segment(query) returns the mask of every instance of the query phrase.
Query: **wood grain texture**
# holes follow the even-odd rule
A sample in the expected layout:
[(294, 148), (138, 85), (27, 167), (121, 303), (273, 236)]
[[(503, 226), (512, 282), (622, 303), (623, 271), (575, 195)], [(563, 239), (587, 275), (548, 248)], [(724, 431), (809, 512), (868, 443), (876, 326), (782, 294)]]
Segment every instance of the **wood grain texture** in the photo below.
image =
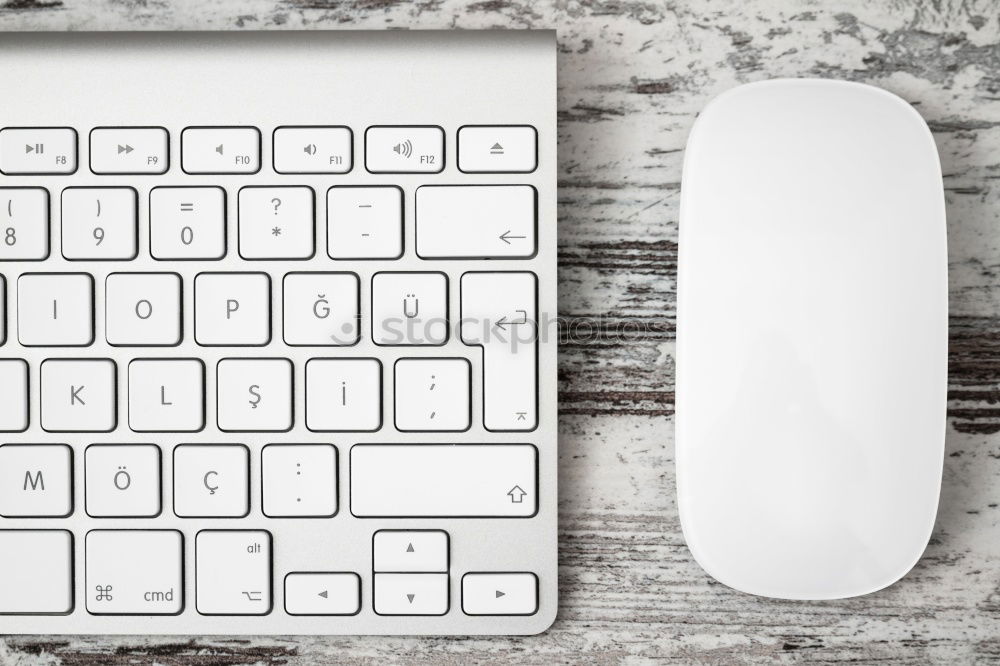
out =
[[(560, 49), (560, 310), (567, 328), (560, 358), (561, 416), (561, 612), (553, 629), (538, 637), (504, 639), (322, 638), (9, 637), (0, 643), (0, 664), (104, 664), (521, 663), (525, 664), (618, 663), (1000, 663), (1000, 188), (994, 190), (1000, 170), (1000, 7), (992, 0), (910, 0), (799, 2), (788, 0), (558, 0), (552, 1), (248, 0), (98, 0), (0, 0), (0, 30), (199, 29), (558, 28)], [(949, 222), (952, 337), (947, 453), (938, 523), (926, 555), (907, 578), (885, 591), (860, 599), (822, 603), (781, 602), (747, 597), (712, 582), (693, 562), (682, 541), (675, 507), (672, 432), (674, 321), (677, 219), (683, 144), (696, 113), (712, 96), (739, 83), (782, 76), (822, 76), (867, 82), (887, 88), (913, 103), (934, 130), (945, 173)]]

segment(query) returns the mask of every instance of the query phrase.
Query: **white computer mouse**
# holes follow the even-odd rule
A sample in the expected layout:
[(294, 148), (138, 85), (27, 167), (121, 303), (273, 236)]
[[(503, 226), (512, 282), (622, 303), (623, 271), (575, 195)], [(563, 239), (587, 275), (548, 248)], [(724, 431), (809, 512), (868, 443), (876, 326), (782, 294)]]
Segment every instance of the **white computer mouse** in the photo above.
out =
[(684, 537), (695, 559), (714, 579), (743, 592), (788, 599), (831, 599), (868, 594), (896, 582), (916, 564), (929, 540), (938, 504), (944, 450), (948, 335), (946, 226), (942, 178), (936, 148), (928, 126), (908, 103), (884, 90), (862, 84), (820, 80), (779, 80), (742, 85), (715, 98), (697, 119), (687, 144), (682, 183), (679, 250), (676, 379), (676, 466), (679, 508)]

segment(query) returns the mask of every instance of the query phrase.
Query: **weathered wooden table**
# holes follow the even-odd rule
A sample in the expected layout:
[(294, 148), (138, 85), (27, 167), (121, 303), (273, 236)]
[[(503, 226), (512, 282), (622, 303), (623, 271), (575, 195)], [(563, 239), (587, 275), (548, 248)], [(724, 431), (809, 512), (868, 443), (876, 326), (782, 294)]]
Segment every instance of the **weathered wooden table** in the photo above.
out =
[[(265, 664), (428, 662), (600, 663), (670, 661), (695, 663), (880, 661), (970, 663), (1000, 662), (1000, 319), (1000, 118), (1000, 6), (993, 0), (800, 1), (786, 0), (485, 0), (480, 2), (375, 0), (0, 0), (0, 30), (510, 28), (557, 28), (560, 46), (560, 309), (571, 330), (560, 359), (561, 415), (561, 612), (555, 626), (542, 636), (510, 639), (149, 637), (10, 637), (0, 640), (0, 664), (66, 663)], [(685, 138), (696, 113), (713, 95), (741, 82), (783, 76), (823, 76), (867, 82), (890, 89), (913, 103), (934, 130), (943, 166), (948, 205), (951, 278), (951, 361), (947, 450), (938, 523), (926, 555), (908, 576), (890, 589), (861, 599), (823, 603), (793, 603), (752, 598), (713, 583), (692, 560), (681, 539), (675, 504), (672, 429), (675, 275), (679, 183)]]

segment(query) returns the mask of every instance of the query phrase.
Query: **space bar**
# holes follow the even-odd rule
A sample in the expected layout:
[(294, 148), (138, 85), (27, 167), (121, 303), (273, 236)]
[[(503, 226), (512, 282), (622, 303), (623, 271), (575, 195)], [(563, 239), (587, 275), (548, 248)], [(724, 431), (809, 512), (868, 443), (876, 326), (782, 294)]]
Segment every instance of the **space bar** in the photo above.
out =
[(361, 517), (529, 517), (537, 512), (537, 449), (530, 444), (466, 444), (448, 445), (426, 444), (359, 444), (352, 447), (350, 454), (350, 489), (352, 514)]

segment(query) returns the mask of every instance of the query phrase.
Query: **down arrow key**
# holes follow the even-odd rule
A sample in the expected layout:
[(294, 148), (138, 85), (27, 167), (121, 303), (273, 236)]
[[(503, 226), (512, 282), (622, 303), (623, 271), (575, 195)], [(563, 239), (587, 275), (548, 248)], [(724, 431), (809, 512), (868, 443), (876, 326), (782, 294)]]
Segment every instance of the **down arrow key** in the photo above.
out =
[(444, 615), (449, 609), (449, 576), (445, 573), (375, 573), (373, 581), (374, 611), (380, 615)]

